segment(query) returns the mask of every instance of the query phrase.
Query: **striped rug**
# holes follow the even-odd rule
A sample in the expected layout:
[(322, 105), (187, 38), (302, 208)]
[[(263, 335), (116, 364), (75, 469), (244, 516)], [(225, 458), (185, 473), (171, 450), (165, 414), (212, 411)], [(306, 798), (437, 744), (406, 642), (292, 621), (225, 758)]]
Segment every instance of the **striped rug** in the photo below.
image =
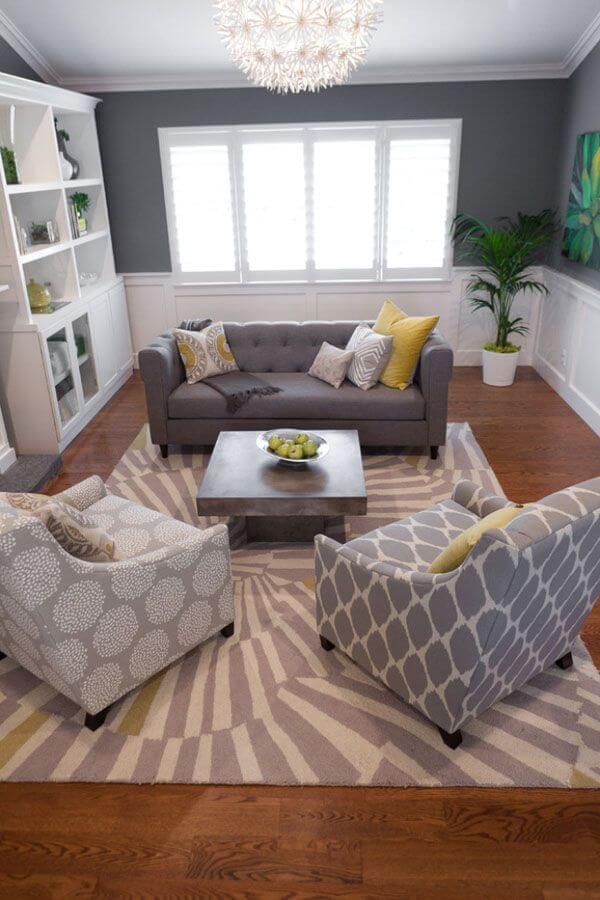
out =
[[(305, 545), (242, 545), (242, 533), (234, 528), (237, 613), (235, 638), (210, 640), (115, 705), (104, 727), (93, 733), (82, 727), (82, 711), (7, 658), (0, 662), (0, 779), (21, 781), (168, 782), (429, 786), (460, 785), (600, 787), (600, 678), (581, 640), (574, 649), (575, 667), (565, 673), (554, 667), (465, 727), (463, 745), (455, 752), (444, 747), (435, 728), (337, 651), (322, 652), (315, 632), (312, 548)], [(501, 488), (467, 424), (449, 425), (448, 442), (435, 463), (420, 454), (364, 456), (369, 515), (347, 522), (353, 536), (448, 497), (455, 481), (467, 477), (498, 493)], [(195, 492), (209, 458), (201, 453), (181, 452), (162, 460), (143, 430), (109, 477), (109, 490), (189, 522), (204, 525), (195, 515)]]

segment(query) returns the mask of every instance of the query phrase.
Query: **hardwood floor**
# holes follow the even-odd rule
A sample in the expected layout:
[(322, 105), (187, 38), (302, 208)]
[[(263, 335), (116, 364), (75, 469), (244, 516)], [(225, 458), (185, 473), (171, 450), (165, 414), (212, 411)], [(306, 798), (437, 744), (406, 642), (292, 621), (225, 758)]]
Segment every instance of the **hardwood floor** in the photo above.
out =
[[(0, 784), (0, 897), (111, 897), (312, 898), (316, 897), (475, 898), (600, 898), (600, 791), (578, 790), (320, 788), (184, 786)], [(512, 390), (482, 386), (480, 369), (457, 369), (451, 387), (450, 420), (468, 420), (508, 496), (525, 502), (575, 482), (600, 474), (600, 440), (531, 369), (522, 368)], [(53, 493), (95, 472), (106, 478), (145, 420), (143, 388), (137, 373), (64, 453), (64, 467), (51, 489)], [(598, 666), (600, 662), (600, 603), (584, 627), (584, 638)]]

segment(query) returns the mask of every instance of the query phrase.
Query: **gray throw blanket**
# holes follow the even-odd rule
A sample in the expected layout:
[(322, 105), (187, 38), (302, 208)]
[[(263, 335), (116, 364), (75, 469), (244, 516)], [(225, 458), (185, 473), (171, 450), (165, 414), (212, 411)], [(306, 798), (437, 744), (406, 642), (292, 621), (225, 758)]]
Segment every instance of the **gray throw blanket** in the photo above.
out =
[(254, 374), (240, 371), (233, 371), (219, 375), (206, 378), (202, 381), (226, 398), (227, 413), (235, 413), (255, 395), (266, 396), (281, 392), (282, 389), (269, 384)]

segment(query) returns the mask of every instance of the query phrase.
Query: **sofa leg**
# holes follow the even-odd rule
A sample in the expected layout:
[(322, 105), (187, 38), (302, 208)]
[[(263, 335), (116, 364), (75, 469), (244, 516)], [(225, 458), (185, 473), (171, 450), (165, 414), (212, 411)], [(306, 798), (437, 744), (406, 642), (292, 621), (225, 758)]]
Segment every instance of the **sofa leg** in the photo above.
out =
[(221, 635), (226, 638), (231, 637), (234, 633), (234, 621), (225, 626), (221, 630)]
[(573, 661), (572, 653), (568, 652), (556, 661), (556, 665), (562, 670), (566, 670), (572, 667)]
[(462, 734), (460, 730), (458, 730), (452, 733), (449, 733), (440, 727), (438, 727), (439, 732), (445, 745), (454, 750), (462, 743)]
[(160, 444), (160, 450), (162, 458), (167, 458), (169, 453), (168, 444)]
[(439, 447), (436, 445), (431, 445), (430, 448), (430, 456), (431, 460), (436, 460), (438, 459), (439, 451)]
[(329, 651), (333, 650), (336, 646), (331, 641), (322, 635), (320, 635), (320, 640), (321, 646), (324, 650)]
[(111, 707), (109, 706), (94, 715), (86, 713), (85, 718), (85, 725), (90, 731), (95, 731), (104, 724), (107, 714)]

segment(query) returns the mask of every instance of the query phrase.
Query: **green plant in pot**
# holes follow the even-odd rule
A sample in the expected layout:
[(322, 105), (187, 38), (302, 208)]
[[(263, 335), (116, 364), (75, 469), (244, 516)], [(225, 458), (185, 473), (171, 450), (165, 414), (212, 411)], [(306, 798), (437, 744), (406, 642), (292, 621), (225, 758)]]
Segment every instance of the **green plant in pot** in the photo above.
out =
[(84, 236), (87, 232), (87, 220), (85, 214), (89, 208), (90, 204), (89, 195), (83, 192), (75, 192), (70, 195), (70, 199), (75, 211), (79, 236)]
[(513, 305), (518, 294), (522, 292), (543, 295), (547, 293), (546, 286), (532, 275), (531, 266), (539, 262), (542, 252), (549, 247), (557, 230), (555, 211), (546, 209), (535, 215), (518, 213), (515, 220), (504, 216), (491, 226), (472, 216), (461, 214), (455, 218), (451, 234), (457, 250), (457, 260), (466, 260), (480, 267), (480, 271), (471, 274), (465, 297), (475, 309), (489, 311), (493, 316), (496, 327), (495, 339), (483, 347), (483, 379), (485, 383), (500, 386), (510, 385), (514, 380), (520, 347), (509, 339), (514, 335), (525, 336), (530, 329), (525, 320), (513, 312)]

